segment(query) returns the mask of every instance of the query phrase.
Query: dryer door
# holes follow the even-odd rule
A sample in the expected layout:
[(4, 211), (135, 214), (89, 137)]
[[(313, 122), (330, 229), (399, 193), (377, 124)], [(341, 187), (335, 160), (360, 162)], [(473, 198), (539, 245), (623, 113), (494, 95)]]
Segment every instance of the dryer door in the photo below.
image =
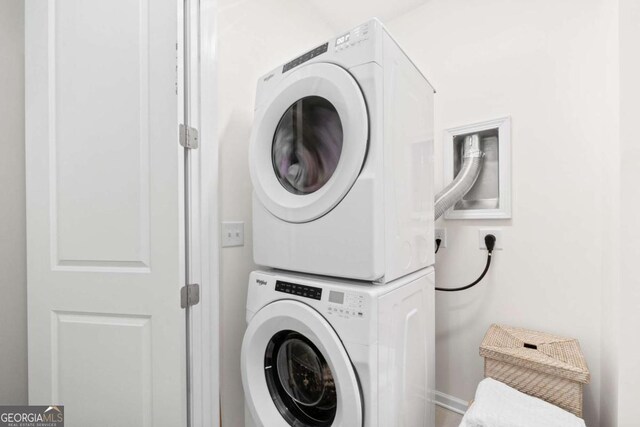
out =
[(347, 193), (359, 175), (365, 159), (368, 141), (368, 116), (364, 97), (355, 79), (344, 69), (336, 65), (325, 63), (313, 63), (294, 70), (274, 88), (272, 97), (266, 100), (256, 112), (250, 150), (250, 171), (253, 184), (258, 199), (272, 214), (285, 221), (298, 223), (311, 221), (325, 214), (338, 204)]
[(315, 310), (303, 303), (291, 300), (283, 300), (269, 304), (258, 312), (250, 322), (243, 341), (241, 359), (243, 384), (247, 406), (257, 425), (267, 427), (355, 427), (363, 425), (361, 393), (354, 369), (341, 341), (329, 323)]

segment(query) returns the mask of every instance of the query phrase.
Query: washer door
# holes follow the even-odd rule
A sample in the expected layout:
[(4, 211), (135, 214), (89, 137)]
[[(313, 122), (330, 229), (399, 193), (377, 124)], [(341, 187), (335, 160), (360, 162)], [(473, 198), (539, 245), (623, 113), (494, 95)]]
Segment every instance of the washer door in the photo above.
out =
[(244, 336), (241, 358), (243, 384), (247, 406), (258, 426), (271, 427), (357, 427), (363, 424), (361, 394), (356, 375), (350, 360), (338, 336), (326, 320), (315, 310), (303, 303), (291, 300), (283, 300), (269, 304), (258, 312), (251, 321)]
[(336, 65), (325, 63), (313, 63), (294, 70), (273, 90), (273, 96), (256, 111), (250, 150), (250, 172), (256, 195), (262, 204), (276, 217), (289, 222), (309, 222), (327, 213), (343, 199), (359, 175), (366, 156), (368, 137), (368, 116), (364, 97), (355, 79), (344, 69)]

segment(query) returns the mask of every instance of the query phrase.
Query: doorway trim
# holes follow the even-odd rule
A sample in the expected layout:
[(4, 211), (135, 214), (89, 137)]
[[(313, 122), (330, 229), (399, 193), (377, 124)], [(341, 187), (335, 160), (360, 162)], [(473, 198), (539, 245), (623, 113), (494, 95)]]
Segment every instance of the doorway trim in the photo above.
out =
[[(190, 104), (190, 125), (198, 130), (199, 148), (191, 150), (191, 264), (191, 282), (200, 284), (200, 303), (191, 307), (191, 340), (190, 344), (191, 366), (191, 398), (192, 408), (191, 421), (193, 427), (207, 427), (220, 424), (220, 343), (219, 294), (220, 264), (219, 225), (219, 163), (218, 159), (216, 66), (217, 36), (216, 32), (217, 0), (191, 0), (191, 13)], [(178, 61), (179, 75), (183, 74), (181, 53), (185, 51), (180, 47)], [(178, 91), (184, 90), (178, 78)]]

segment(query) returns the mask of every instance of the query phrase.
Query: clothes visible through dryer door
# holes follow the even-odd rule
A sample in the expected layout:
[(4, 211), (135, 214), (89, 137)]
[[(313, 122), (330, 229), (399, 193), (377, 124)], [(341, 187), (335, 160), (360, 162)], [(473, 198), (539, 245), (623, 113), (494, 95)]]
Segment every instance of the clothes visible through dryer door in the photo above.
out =
[(339, 163), (343, 145), (343, 129), (339, 114), (333, 105), (324, 98), (316, 96), (309, 96), (298, 100), (286, 110), (276, 128), (272, 146), (272, 160), (275, 173), (281, 185), (291, 193), (301, 195), (313, 193), (325, 185), (333, 175)]
[(301, 223), (315, 220), (332, 210), (347, 194), (358, 177), (366, 157), (369, 138), (369, 127), (367, 105), (359, 85), (347, 70), (337, 65), (326, 63), (312, 63), (295, 69), (274, 88), (271, 97), (263, 102), (266, 107), (256, 110), (250, 148), (250, 171), (255, 193), (263, 206), (276, 217), (288, 222)]

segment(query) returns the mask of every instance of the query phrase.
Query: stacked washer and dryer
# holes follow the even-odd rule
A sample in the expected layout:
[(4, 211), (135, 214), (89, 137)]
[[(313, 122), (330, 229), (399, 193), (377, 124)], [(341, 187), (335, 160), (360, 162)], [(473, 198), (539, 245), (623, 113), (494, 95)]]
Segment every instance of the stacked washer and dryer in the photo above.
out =
[(434, 321), (433, 88), (390, 36), (378, 20), (372, 20), (325, 43), (264, 75), (258, 82), (250, 156), (250, 169), (253, 186), (253, 241), (255, 262), (265, 268), (250, 275), (246, 313), (248, 325), (243, 342), (241, 359), (247, 426), (282, 427), (421, 427), (434, 425)]

